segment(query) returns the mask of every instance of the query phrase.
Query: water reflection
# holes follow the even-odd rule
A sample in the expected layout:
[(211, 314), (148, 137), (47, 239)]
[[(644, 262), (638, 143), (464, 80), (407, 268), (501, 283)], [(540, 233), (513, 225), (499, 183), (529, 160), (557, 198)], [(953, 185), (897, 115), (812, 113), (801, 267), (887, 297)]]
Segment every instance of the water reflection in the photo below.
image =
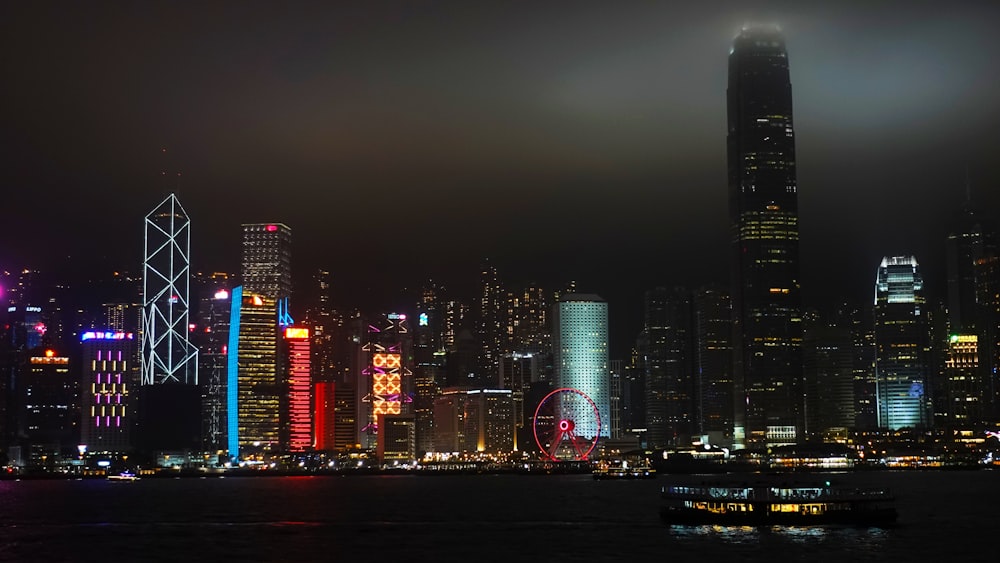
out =
[(728, 543), (757, 543), (760, 538), (760, 529), (752, 526), (732, 526), (710, 525), (691, 526), (687, 525), (669, 525), (670, 533), (679, 538), (703, 539), (710, 536), (714, 538), (721, 539)]
[(763, 540), (771, 541), (777, 539), (793, 544), (811, 545), (825, 543), (845, 543), (869, 547), (876, 547), (884, 542), (888, 536), (888, 530), (881, 528), (863, 528), (820, 526), (756, 526), (688, 525), (669, 525), (670, 534), (677, 539), (701, 540), (705, 539), (720, 540), (724, 543), (737, 544), (759, 543)]

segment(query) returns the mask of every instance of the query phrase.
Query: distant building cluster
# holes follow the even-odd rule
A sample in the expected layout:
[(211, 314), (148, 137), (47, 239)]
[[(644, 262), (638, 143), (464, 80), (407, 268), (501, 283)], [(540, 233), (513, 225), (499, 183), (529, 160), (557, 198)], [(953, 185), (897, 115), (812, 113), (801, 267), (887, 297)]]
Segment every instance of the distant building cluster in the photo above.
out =
[(728, 151), (731, 283), (693, 288), (660, 286), (644, 292), (642, 327), (627, 358), (610, 358), (608, 301), (574, 287), (506, 286), (493, 264), (482, 264), (478, 298), (470, 302), (450, 298), (445, 287), (428, 281), (416, 302), (404, 310), (361, 311), (347, 302), (336, 305), (330, 271), (313, 271), (305, 295), (292, 295), (293, 229), (281, 222), (242, 224), (241, 272), (191, 272), (192, 231), (189, 218), (175, 195), (168, 196), (146, 216), (141, 276), (118, 272), (77, 286), (30, 268), (4, 274), (0, 296), (0, 461), (9, 466), (45, 469), (142, 459), (146, 463), (229, 466), (362, 459), (385, 465), (460, 459), (582, 459), (608, 451), (710, 447), (752, 451), (810, 443), (847, 442), (859, 433), (881, 436), (935, 430), (962, 436), (983, 435), (1000, 425), (1000, 250), (995, 229), (968, 202), (957, 214), (947, 238), (947, 302), (929, 303), (918, 260), (890, 249), (869, 273), (874, 295), (869, 303), (833, 303), (807, 310), (801, 298), (798, 197), (792, 103), (787, 55), (781, 34), (769, 28), (747, 28), (735, 40), (729, 60)]

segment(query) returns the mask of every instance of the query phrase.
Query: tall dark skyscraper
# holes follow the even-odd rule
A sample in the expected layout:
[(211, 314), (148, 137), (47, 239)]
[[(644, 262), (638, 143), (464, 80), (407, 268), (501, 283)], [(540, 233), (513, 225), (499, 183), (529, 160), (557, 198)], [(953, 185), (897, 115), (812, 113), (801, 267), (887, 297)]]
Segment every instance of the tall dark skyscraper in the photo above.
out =
[(776, 27), (745, 27), (736, 38), (729, 57), (728, 112), (728, 166), (732, 243), (735, 406), (734, 441), (736, 447), (795, 442), (803, 437), (801, 345), (802, 341), (801, 304), (799, 281), (799, 238), (795, 151), (789, 66), (783, 37)]
[(644, 338), (639, 351), (645, 371), (645, 380), (647, 445), (651, 448), (661, 448), (673, 445), (687, 445), (690, 441), (694, 403), (692, 399), (694, 390), (693, 385), (691, 338), (692, 328), (691, 303), (690, 293), (684, 288), (661, 288), (646, 291), (644, 307)]
[(952, 220), (946, 242), (947, 285), (948, 299), (949, 327), (952, 332), (971, 332), (981, 328), (979, 320), (981, 308), (977, 302), (976, 287), (976, 263), (985, 257), (997, 255), (997, 244), (995, 228), (983, 218), (968, 200)]
[(695, 429), (698, 435), (707, 436), (710, 444), (731, 444), (733, 425), (733, 397), (731, 329), (731, 303), (728, 291), (713, 287), (702, 287), (695, 291), (693, 297), (693, 312), (695, 395)]

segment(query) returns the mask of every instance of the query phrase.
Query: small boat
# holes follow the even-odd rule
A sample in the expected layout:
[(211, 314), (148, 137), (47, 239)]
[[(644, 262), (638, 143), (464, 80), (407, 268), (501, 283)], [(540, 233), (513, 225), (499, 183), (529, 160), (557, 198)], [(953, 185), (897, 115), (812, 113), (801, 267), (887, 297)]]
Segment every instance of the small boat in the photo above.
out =
[(112, 481), (135, 481), (139, 479), (139, 477), (133, 473), (127, 472), (121, 472), (120, 474), (107, 475), (107, 480)]
[(738, 483), (733, 482), (695, 485), (668, 485), (661, 488), (661, 518), (669, 524), (770, 525), (814, 525), (837, 524), (867, 526), (880, 526), (894, 523), (897, 517), (892, 493), (887, 489), (830, 486), (829, 481), (820, 484), (776, 482)]
[(647, 479), (651, 479), (656, 478), (656, 470), (647, 463), (637, 463), (631, 464), (626, 460), (618, 461), (601, 461), (592, 472), (593, 478), (597, 480)]

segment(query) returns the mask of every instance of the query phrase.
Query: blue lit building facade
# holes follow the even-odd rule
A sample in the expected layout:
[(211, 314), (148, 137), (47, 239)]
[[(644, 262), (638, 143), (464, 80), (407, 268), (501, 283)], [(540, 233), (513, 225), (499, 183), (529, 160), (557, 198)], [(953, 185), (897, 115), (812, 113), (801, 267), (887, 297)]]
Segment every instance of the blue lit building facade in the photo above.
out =
[(227, 379), (227, 435), (228, 453), (231, 458), (277, 452), (280, 446), (280, 419), (283, 388), (281, 384), (277, 353), (278, 343), (277, 307), (273, 299), (246, 292), (245, 286), (237, 286), (231, 293), (231, 308)]
[[(576, 389), (587, 395), (596, 404), (600, 418), (599, 435), (604, 438), (610, 437), (610, 380), (608, 350), (608, 304), (598, 295), (569, 293), (563, 295), (553, 309), (554, 345), (556, 376), (556, 387), (566, 387)], [(592, 437), (598, 434), (598, 421), (593, 421), (592, 408), (584, 401), (565, 401), (560, 406), (561, 416), (575, 421), (577, 436)]]
[(910, 256), (885, 257), (878, 268), (875, 289), (875, 324), (877, 419), (879, 428), (891, 430), (926, 427), (930, 425), (930, 411), (927, 393), (928, 360), (930, 355), (928, 324), (922, 280), (916, 259)]

